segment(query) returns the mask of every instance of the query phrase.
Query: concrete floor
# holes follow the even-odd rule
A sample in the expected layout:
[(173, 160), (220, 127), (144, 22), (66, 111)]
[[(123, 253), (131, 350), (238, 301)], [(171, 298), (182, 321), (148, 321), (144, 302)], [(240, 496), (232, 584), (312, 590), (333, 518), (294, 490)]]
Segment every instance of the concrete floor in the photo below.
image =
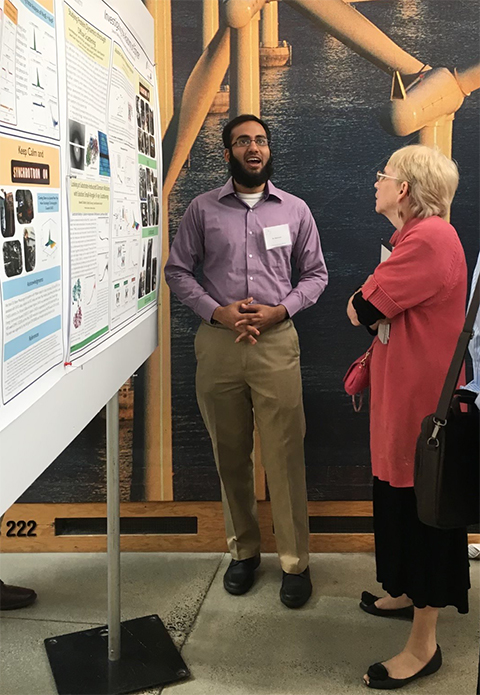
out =
[[(122, 557), (122, 620), (158, 612), (192, 673), (192, 679), (163, 689), (163, 695), (352, 695), (367, 692), (361, 678), (369, 664), (388, 658), (401, 649), (409, 630), (408, 622), (371, 617), (357, 607), (362, 589), (381, 592), (374, 579), (374, 560), (371, 554), (319, 554), (312, 556), (311, 565), (314, 594), (306, 606), (296, 612), (285, 608), (278, 599), (281, 574), (276, 556), (264, 555), (257, 581), (250, 593), (241, 597), (229, 596), (223, 588), (221, 579), (230, 559), (222, 554), (180, 554), (124, 553)], [(0, 663), (0, 695), (56, 695), (56, 690), (43, 644), (45, 638), (85, 629), (106, 623), (106, 555), (80, 554), (6, 554), (0, 557), (0, 575), (6, 582), (35, 587), (39, 597), (36, 604), (26, 609), (2, 613), (0, 619), (1, 658)], [(471, 695), (475, 694), (478, 662), (480, 562), (472, 562), (471, 610), (467, 616), (460, 616), (452, 607), (442, 610), (439, 626), (439, 639), (444, 655), (444, 665), (438, 674), (410, 685), (405, 692), (427, 695)], [(144, 693), (160, 693), (158, 687)]]

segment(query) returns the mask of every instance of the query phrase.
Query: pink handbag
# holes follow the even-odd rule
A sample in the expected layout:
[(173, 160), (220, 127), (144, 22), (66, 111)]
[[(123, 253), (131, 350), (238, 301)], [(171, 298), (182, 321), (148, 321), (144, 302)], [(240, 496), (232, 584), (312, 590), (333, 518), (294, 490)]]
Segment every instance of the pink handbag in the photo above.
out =
[[(364, 354), (353, 362), (347, 371), (343, 380), (346, 393), (352, 396), (352, 403), (355, 412), (359, 412), (363, 404), (363, 391), (369, 387), (370, 383), (370, 362), (373, 344)], [(356, 399), (357, 394), (359, 398), (357, 403)]]

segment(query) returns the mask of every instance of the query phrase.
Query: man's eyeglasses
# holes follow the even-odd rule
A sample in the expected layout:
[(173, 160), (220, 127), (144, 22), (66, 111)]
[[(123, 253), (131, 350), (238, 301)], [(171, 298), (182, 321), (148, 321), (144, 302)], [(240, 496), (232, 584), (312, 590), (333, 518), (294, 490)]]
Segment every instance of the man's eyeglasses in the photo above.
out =
[(397, 177), (391, 176), (384, 173), (385, 172), (377, 171), (376, 176), (377, 183), (385, 179), (398, 180), (396, 181), (401, 180)]
[(253, 141), (257, 146), (262, 147), (268, 146), (269, 142), (268, 138), (264, 136), (258, 136), (253, 139), (245, 136), (239, 137), (236, 141), (232, 143), (232, 147), (234, 146), (238, 147), (243, 148), (249, 147)]

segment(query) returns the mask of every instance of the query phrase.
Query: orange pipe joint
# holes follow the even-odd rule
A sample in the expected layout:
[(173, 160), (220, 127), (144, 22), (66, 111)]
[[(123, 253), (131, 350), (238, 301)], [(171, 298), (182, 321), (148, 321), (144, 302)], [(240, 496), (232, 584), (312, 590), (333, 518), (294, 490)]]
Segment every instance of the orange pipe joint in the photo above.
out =
[(395, 98), (383, 108), (380, 117), (381, 126), (390, 134), (400, 136), (405, 136), (417, 131), (444, 116), (455, 113), (463, 103), (464, 95), (454, 75), (446, 68), (434, 68), (423, 74), (421, 78), (412, 84), (407, 90), (404, 98)]
[(234, 29), (240, 29), (246, 26), (251, 20), (263, 7), (267, 0), (223, 0), (223, 11), (226, 22), (228, 26)]
[(480, 89), (480, 63), (461, 71), (454, 70), (454, 73), (461, 89), (465, 96), (469, 96), (473, 90)]

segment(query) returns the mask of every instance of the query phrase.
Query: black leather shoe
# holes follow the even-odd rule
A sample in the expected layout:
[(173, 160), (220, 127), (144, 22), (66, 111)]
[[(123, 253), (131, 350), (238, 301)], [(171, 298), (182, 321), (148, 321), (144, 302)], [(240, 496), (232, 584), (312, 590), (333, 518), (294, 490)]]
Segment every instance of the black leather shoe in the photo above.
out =
[(360, 604), (361, 609), (370, 614), (375, 616), (382, 617), (399, 618), (407, 620), (413, 620), (414, 614), (414, 609), (413, 605), (407, 607), (395, 609), (383, 609), (379, 608), (375, 605), (375, 601), (380, 598), (366, 591), (363, 591)]
[(10, 610), (17, 609), (29, 606), (36, 600), (37, 596), (36, 592), (34, 590), (6, 584), (0, 580), (0, 610)]
[(312, 584), (311, 582), (309, 569), (308, 567), (300, 574), (292, 574), (283, 572), (283, 578), (280, 593), (280, 599), (284, 605), (290, 608), (298, 608), (304, 605), (308, 600), (312, 593)]
[(388, 671), (382, 663), (377, 663), (370, 666), (367, 672), (369, 679), (368, 687), (375, 689), (398, 689), (422, 677), (430, 675), (439, 670), (442, 664), (442, 653), (438, 643), (436, 651), (432, 658), (422, 669), (412, 676), (404, 679), (396, 679), (389, 676)]
[(260, 563), (260, 554), (244, 560), (232, 560), (224, 576), (223, 583), (227, 592), (234, 595), (241, 595), (247, 592), (253, 586), (255, 575), (255, 571), (258, 567)]

